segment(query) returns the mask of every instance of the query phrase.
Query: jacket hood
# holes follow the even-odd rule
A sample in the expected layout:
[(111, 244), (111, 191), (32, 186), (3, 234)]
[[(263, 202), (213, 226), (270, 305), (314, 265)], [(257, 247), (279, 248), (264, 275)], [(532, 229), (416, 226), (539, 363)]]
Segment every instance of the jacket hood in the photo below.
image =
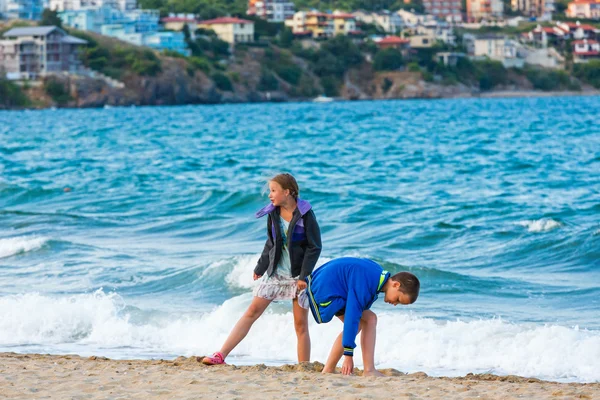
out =
[[(301, 215), (303, 216), (312, 208), (311, 204), (307, 201), (306, 200), (298, 199), (297, 204), (297, 208)], [(271, 203), (268, 204), (268, 205), (264, 207), (260, 210), (255, 213), (256, 218), (260, 218), (270, 213), (275, 210), (276, 207)]]

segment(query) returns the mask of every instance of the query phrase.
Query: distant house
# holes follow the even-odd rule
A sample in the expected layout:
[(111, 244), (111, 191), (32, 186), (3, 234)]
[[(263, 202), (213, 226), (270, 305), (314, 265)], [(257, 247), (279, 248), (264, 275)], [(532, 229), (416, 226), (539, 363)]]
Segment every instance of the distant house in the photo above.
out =
[(513, 67), (522, 68), (524, 65), (524, 59), (519, 56), (517, 43), (503, 36), (490, 34), (477, 36), (472, 34), (465, 34), (463, 37), (464, 44), (470, 57), (474, 59), (483, 59), (487, 58), (493, 60), (500, 61), (506, 68)]
[(593, 40), (584, 39), (582, 40), (577, 40), (573, 42), (573, 61), (576, 63), (584, 63), (591, 59), (600, 59), (600, 42)]
[(353, 32), (357, 32), (356, 23), (356, 17), (352, 14), (342, 12), (335, 10), (332, 14), (328, 14), (330, 19), (333, 21), (333, 35), (347, 35)]
[(462, 7), (462, 0), (423, 0), (422, 3), (425, 9), (427, 14), (430, 14), (443, 21), (454, 22), (461, 22), (463, 18)]
[(294, 15), (295, 11), (295, 6), (293, 2), (289, 0), (249, 0), (247, 12), (248, 15), (253, 15), (266, 20), (269, 22), (283, 22)]
[(209, 29), (213, 30), (221, 40), (223, 40), (231, 44), (253, 42), (254, 40), (254, 23), (253, 21), (230, 17), (225, 17), (216, 19), (201, 21), (198, 22), (198, 28)]
[(360, 10), (352, 13), (355, 17), (357, 21), (375, 25), (387, 33), (395, 34), (401, 31), (403, 27), (403, 21), (399, 14), (387, 11), (371, 12)]
[(376, 45), (381, 49), (394, 48), (400, 51), (404, 57), (408, 56), (410, 48), (410, 40), (396, 36), (388, 36), (384, 38), (375, 42)]
[(552, 43), (556, 44), (568, 37), (568, 32), (555, 26), (549, 27), (539, 25), (531, 31), (526, 33), (522, 36), (525, 40), (545, 47), (548, 43)]
[(61, 11), (87, 9), (92, 9), (102, 7), (108, 7), (124, 11), (136, 9), (137, 0), (48, 0), (49, 8), (55, 11)]
[(87, 45), (86, 41), (69, 35), (63, 30), (55, 26), (42, 26), (40, 27), (31, 27), (13, 28), (4, 33), (0, 42), (0, 67), (9, 79), (33, 79), (50, 74), (63, 72), (76, 73), (82, 69), (82, 64), (79, 58), (79, 53), (82, 46)]
[(162, 18), (160, 21), (164, 29), (174, 31), (183, 31), (184, 26), (188, 26), (190, 32), (192, 35), (197, 28), (198, 21), (195, 19), (193, 14), (183, 15), (174, 15), (172, 14), (167, 17)]
[(600, 0), (576, 0), (568, 4), (568, 7), (565, 13), (567, 17), (572, 18), (599, 19), (600, 19)]
[(426, 23), (435, 22), (435, 18), (433, 15), (425, 14), (420, 14), (401, 9), (396, 12), (401, 18), (405, 27), (415, 27), (419, 25), (425, 25)]
[(43, 0), (0, 0), (0, 13), (2, 18), (8, 19), (40, 20), (44, 5)]
[(552, 21), (552, 14), (555, 10), (555, 0), (511, 0), (511, 7), (513, 11), (517, 11), (528, 17), (535, 17), (541, 21)]
[(467, 16), (467, 20), (471, 22), (477, 22), (483, 20), (495, 20), (503, 18), (504, 4), (502, 0), (466, 0)]
[(458, 60), (462, 58), (467, 57), (467, 54), (460, 52), (439, 52), (434, 55), (434, 59), (439, 62), (442, 62), (444, 65), (449, 66), (456, 66), (458, 62)]
[(286, 20), (285, 24), (292, 29), (293, 34), (297, 34), (307, 32), (311, 32), (313, 39), (333, 37), (335, 31), (334, 22), (329, 16), (329, 14), (316, 11), (301, 11), (295, 13), (292, 19)]
[(557, 22), (556, 27), (564, 31), (569, 37), (577, 40), (584, 39), (594, 39), (598, 37), (600, 33), (600, 29), (588, 24), (581, 24), (578, 22), (573, 23), (571, 22)]

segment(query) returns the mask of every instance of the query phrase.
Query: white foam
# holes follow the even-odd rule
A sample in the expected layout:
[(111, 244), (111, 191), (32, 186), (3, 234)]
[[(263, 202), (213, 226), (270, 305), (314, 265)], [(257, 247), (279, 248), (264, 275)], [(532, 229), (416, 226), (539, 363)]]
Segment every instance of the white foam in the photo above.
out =
[(538, 220), (526, 220), (517, 222), (516, 224), (527, 228), (529, 232), (546, 232), (561, 227), (562, 225), (561, 223), (552, 219), (540, 219)]
[[(54, 353), (75, 352), (82, 354), (94, 354), (120, 358), (128, 357), (137, 358), (209, 354), (219, 349), (229, 332), (252, 300), (249, 293), (233, 298), (208, 313), (168, 314), (148, 311), (140, 312), (131, 307), (125, 307), (125, 301), (116, 294), (95, 293), (60, 297), (53, 297), (34, 294), (0, 297), (0, 351), (38, 351)], [(439, 321), (416, 317), (399, 308), (379, 313), (376, 358), (379, 368), (392, 367), (405, 372), (423, 371), (431, 375), (457, 376), (472, 372), (487, 372), (528, 376), (552, 380), (591, 382), (600, 380), (600, 332), (581, 330), (575, 327), (512, 324), (499, 319), (475, 321)], [(246, 338), (232, 353), (228, 361), (234, 363), (251, 363), (268, 361), (274, 363), (294, 362), (296, 358), (296, 340), (290, 303), (273, 304), (255, 324)], [(312, 359), (324, 361), (335, 338), (343, 327), (339, 321), (318, 325), (311, 318), (310, 329), (312, 340)], [(361, 349), (357, 349), (355, 364), (362, 366)]]
[(9, 257), (21, 253), (39, 249), (49, 240), (42, 237), (36, 237), (32, 236), (30, 237), (24, 236), (22, 237), (16, 237), (10, 238), (0, 239), (0, 258)]

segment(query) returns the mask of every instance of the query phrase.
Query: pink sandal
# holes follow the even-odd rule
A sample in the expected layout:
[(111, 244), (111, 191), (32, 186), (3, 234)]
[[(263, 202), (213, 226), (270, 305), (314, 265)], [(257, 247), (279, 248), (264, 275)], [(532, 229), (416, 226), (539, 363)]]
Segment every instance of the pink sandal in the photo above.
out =
[(206, 365), (221, 365), (226, 364), (224, 360), (223, 354), (220, 352), (216, 352), (210, 357), (205, 357), (202, 359), (202, 363)]

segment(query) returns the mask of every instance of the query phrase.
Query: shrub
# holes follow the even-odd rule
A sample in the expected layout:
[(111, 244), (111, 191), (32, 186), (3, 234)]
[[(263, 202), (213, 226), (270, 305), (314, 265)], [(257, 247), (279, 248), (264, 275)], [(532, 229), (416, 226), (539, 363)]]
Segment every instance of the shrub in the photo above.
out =
[(271, 91), (278, 90), (279, 86), (279, 83), (275, 76), (269, 70), (263, 69), (259, 83), (257, 88), (261, 91)]
[(44, 82), (44, 90), (57, 104), (62, 105), (73, 99), (70, 95), (63, 84), (53, 79), (49, 79)]
[(209, 73), (211, 69), (211, 65), (210, 61), (203, 57), (199, 57), (191, 56), (189, 60), (190, 63), (194, 68), (204, 72), (205, 73)]
[(575, 64), (573, 67), (573, 72), (574, 76), (583, 81), (597, 88), (600, 88), (600, 60), (591, 60), (587, 63), (583, 64)]
[(393, 86), (393, 81), (386, 77), (384, 79), (381, 87), (383, 92), (386, 93), (390, 90), (389, 89)]
[(224, 74), (220, 72), (215, 72), (211, 77), (213, 81), (214, 81), (217, 88), (223, 91), (233, 91), (233, 86), (229, 78)]
[(326, 77), (321, 78), (321, 85), (324, 89), (325, 95), (330, 97), (337, 96), (339, 92), (339, 87), (341, 86), (341, 82), (338, 78), (330, 76), (326, 76)]
[(389, 48), (380, 51), (375, 55), (373, 63), (373, 68), (377, 71), (391, 71), (399, 69), (403, 64), (403, 59), (402, 55), (399, 50), (393, 48)]
[(26, 106), (30, 104), (30, 102), (19, 86), (5, 79), (0, 79), (0, 105), (10, 108), (11, 107), (21, 107)]

